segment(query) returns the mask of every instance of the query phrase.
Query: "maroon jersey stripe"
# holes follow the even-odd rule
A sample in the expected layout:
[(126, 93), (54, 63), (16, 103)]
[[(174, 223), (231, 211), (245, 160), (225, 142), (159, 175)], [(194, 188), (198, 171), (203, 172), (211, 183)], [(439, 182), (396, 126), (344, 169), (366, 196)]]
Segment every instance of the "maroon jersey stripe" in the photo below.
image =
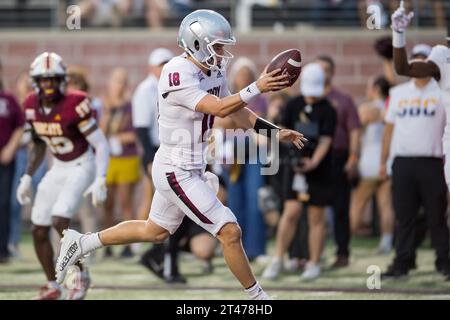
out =
[(209, 122), (209, 129), (213, 129), (212, 128), (214, 124), (215, 115), (214, 117), (214, 115), (210, 115)]
[(204, 135), (208, 128), (208, 116), (209, 116), (208, 114), (204, 114), (202, 121), (202, 128), (201, 135), (202, 133), (201, 140), (202, 141), (204, 141)]
[(203, 223), (208, 224), (214, 224), (209, 219), (200, 212), (196, 206), (192, 203), (179, 184), (177, 180), (174, 172), (168, 172), (167, 174), (166, 172), (166, 177), (170, 186), (175, 193), (180, 199)]

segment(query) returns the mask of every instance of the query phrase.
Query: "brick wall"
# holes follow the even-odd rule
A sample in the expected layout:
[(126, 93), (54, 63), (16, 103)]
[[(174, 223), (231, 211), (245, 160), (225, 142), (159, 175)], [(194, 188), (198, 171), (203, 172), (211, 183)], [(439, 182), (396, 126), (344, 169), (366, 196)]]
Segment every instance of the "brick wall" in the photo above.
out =
[[(100, 95), (106, 84), (109, 72), (113, 67), (121, 66), (129, 70), (130, 85), (132, 89), (146, 76), (146, 62), (149, 52), (156, 47), (163, 46), (179, 52), (176, 43), (176, 30), (170, 30), (159, 33), (151, 33), (147, 30), (137, 31), (112, 31), (106, 32), (81, 30), (68, 32), (34, 31), (22, 31), (0, 32), (0, 56), (3, 63), (4, 73), (3, 77), (8, 88), (12, 88), (15, 79), (20, 71), (26, 70), (34, 57), (44, 51), (54, 51), (60, 54), (67, 64), (75, 64), (83, 66), (88, 70), (93, 94)], [(368, 76), (382, 73), (381, 61), (373, 52), (373, 42), (377, 37), (388, 34), (390, 31), (364, 31), (346, 30), (320, 31), (307, 29), (296, 32), (292, 31), (281, 34), (276, 34), (269, 31), (260, 31), (245, 35), (237, 35), (238, 43), (233, 52), (236, 56), (247, 55), (261, 68), (277, 53), (288, 48), (297, 47), (302, 51), (304, 61), (308, 62), (317, 55), (326, 53), (334, 57), (337, 65), (336, 85), (352, 95), (359, 103), (363, 98), (366, 83)], [(423, 42), (431, 44), (443, 43), (445, 30), (431, 30), (418, 32), (408, 32), (408, 44)], [(292, 89), (298, 91), (298, 83)]]

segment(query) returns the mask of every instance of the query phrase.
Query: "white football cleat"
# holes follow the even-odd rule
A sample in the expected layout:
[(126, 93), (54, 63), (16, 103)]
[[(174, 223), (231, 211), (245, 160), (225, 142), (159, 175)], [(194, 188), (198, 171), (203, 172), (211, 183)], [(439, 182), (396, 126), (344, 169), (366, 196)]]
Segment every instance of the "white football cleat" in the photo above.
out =
[(281, 272), (282, 272), (283, 268), (283, 259), (277, 258), (272, 258), (272, 259), (269, 264), (265, 269), (262, 275), (262, 279), (272, 280), (278, 277)]
[(316, 264), (309, 262), (308, 262), (305, 267), (305, 269), (303, 273), (301, 275), (301, 279), (306, 281), (309, 280), (313, 280), (319, 277), (321, 273), (321, 269), (319, 265), (320, 264)]
[(91, 279), (87, 267), (83, 266), (83, 271), (80, 271), (79, 266), (73, 266), (68, 270), (65, 282), (65, 284), (68, 290), (68, 294), (67, 295), (66, 300), (83, 300), (86, 295), (91, 283)]
[(56, 263), (56, 279), (59, 284), (63, 282), (66, 276), (67, 271), (69, 267), (75, 264), (84, 257), (80, 243), (80, 239), (84, 235), (72, 229), (67, 229), (63, 231), (63, 237), (61, 240), (61, 247), (59, 256)]

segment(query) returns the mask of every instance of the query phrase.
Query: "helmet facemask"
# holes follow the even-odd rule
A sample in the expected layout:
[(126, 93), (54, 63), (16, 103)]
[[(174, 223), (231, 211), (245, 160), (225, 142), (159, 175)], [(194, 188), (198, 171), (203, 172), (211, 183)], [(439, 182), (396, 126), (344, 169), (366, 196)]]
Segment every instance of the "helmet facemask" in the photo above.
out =
[[(37, 92), (40, 98), (48, 101), (55, 102), (61, 99), (65, 92), (67, 83), (67, 80), (65, 76), (41, 76), (32, 78), (33, 82), (33, 86)], [(40, 83), (40, 79), (47, 79), (50, 78), (54, 79), (59, 83), (51, 88), (46, 89), (42, 89)]]
[[(229, 60), (233, 58), (233, 54), (229, 51), (225, 49), (225, 45), (235, 45), (235, 39), (226, 40), (218, 39), (206, 45), (209, 55), (201, 62), (209, 69), (213, 71), (223, 69), (225, 68)], [(223, 54), (220, 54), (215, 51), (214, 45), (219, 44), (224, 46), (223, 50)], [(218, 61), (218, 56), (220, 59), (220, 64)]]

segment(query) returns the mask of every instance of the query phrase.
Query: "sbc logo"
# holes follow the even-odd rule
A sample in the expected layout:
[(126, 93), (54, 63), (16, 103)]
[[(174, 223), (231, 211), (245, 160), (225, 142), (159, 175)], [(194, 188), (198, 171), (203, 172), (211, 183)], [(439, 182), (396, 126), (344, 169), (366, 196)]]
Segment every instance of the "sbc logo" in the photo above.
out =
[(381, 270), (379, 266), (375, 265), (371, 265), (367, 267), (366, 273), (371, 275), (367, 278), (366, 285), (369, 290), (377, 290), (381, 289)]
[(370, 15), (366, 21), (366, 25), (369, 30), (373, 30), (375, 29), (379, 30), (381, 29), (382, 19), (382, 14), (380, 5), (372, 4), (367, 7), (367, 9), (366, 13)]

